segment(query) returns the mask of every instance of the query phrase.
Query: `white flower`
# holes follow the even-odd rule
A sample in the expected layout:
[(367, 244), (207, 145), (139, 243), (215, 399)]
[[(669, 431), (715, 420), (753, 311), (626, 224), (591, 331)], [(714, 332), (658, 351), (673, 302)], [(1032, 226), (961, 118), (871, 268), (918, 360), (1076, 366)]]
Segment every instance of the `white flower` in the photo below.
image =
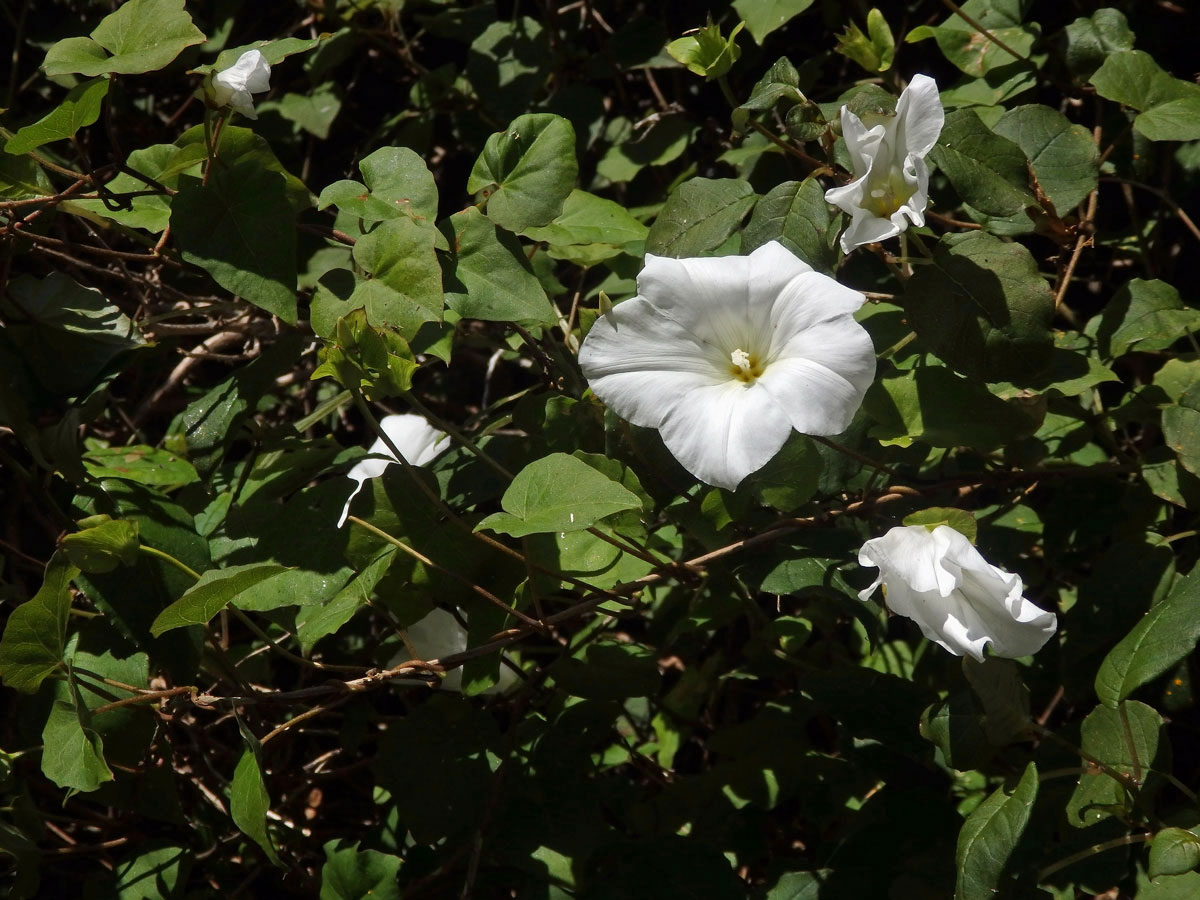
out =
[(257, 119), (251, 94), (268, 90), (271, 67), (258, 49), (252, 49), (242, 53), (234, 65), (217, 73), (212, 80), (212, 90), (213, 98), (217, 106), (229, 106), (235, 111), (251, 119)]
[[(436, 607), (423, 618), (405, 629), (409, 641), (421, 660), (425, 661), (445, 658), (465, 651), (468, 646), (468, 633), (451, 613)], [(503, 693), (517, 681), (518, 675), (502, 662), (497, 683), (481, 693), (485, 694)], [(440, 683), (441, 688), (454, 691), (462, 691), (462, 669), (459, 667), (447, 673)], [(406, 647), (389, 662), (389, 668), (403, 664), (411, 658)]]
[(747, 256), (677, 259), (649, 255), (637, 280), (638, 296), (619, 304), (596, 321), (580, 349), (579, 361), (594, 393), (616, 413), (636, 425), (658, 429), (668, 449), (688, 471), (704, 482), (732, 490), (749, 474), (764, 466), (780, 449), (793, 429), (811, 435), (835, 435), (848, 427), (875, 373), (875, 355), (869, 335), (851, 316), (864, 303), (864, 296), (815, 271), (774, 240)]
[(894, 117), (870, 117), (871, 128), (843, 105), (841, 112), (842, 130), (857, 180), (826, 192), (825, 199), (852, 216), (851, 223), (841, 237), (841, 247), (846, 254), (856, 247), (895, 236), (912, 224), (922, 227), (928, 199), (928, 169), (924, 158), (936, 143), (944, 122), (944, 114), (935, 80), (925, 75), (916, 75), (900, 96)]
[[(380, 426), (403, 456), (411, 465), (420, 466), (431, 462), (447, 448), (446, 435), (429, 424), (422, 416), (413, 414), (398, 414), (384, 417), (380, 422)], [(388, 458), (365, 458), (347, 472), (347, 477), (359, 483), (348, 498), (338, 523), (339, 529), (344, 525), (353, 499), (362, 488), (366, 480), (380, 476), (396, 460), (381, 436), (369, 447), (368, 454), (381, 455)]]
[(1029, 655), (1040, 649), (1057, 629), (1056, 615), (1038, 608), (1022, 596), (1023, 584), (1020, 577), (989, 564), (965, 536), (948, 526), (941, 524), (931, 531), (920, 525), (896, 527), (883, 536), (865, 542), (859, 553), (859, 564), (880, 568), (875, 582), (858, 596), (865, 601), (882, 582), (887, 605), (893, 612), (915, 619), (925, 637), (957, 656), (969, 655), (982, 663), (984, 644), (991, 642), (993, 655), (1012, 658)]

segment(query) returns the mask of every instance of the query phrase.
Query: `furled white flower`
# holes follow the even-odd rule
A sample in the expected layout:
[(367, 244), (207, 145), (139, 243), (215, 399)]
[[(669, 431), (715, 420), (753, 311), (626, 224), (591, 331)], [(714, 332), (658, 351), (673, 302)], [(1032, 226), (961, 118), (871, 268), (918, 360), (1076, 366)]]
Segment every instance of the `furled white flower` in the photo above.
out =
[(982, 663), (984, 644), (991, 642), (993, 655), (1012, 658), (1029, 655), (1040, 649), (1057, 629), (1056, 615), (1039, 608), (1022, 596), (1023, 584), (1019, 576), (989, 564), (964, 535), (944, 524), (931, 530), (918, 525), (895, 527), (882, 537), (866, 541), (859, 553), (859, 564), (880, 568), (874, 584), (859, 593), (860, 600), (866, 600), (882, 582), (888, 607), (894, 612), (916, 621), (924, 635), (956, 656), (969, 655)]
[[(445, 434), (432, 426), (420, 415), (406, 414), (385, 416), (380, 422), (380, 426), (403, 456), (411, 465), (420, 466), (431, 462), (448, 447)], [(361, 489), (366, 480), (380, 476), (396, 460), (381, 436), (370, 447), (368, 453), (372, 455), (381, 455), (388, 458), (365, 458), (347, 472), (347, 477), (359, 483), (347, 500), (338, 523), (339, 529), (343, 526), (349, 513), (351, 502)]]
[[(413, 648), (422, 660), (442, 659), (465, 651), (468, 646), (468, 633), (451, 613), (436, 607), (423, 618), (406, 628), (405, 632)], [(504, 693), (518, 680), (518, 676), (506, 665), (501, 663), (497, 683), (481, 692), (485, 694)], [(459, 667), (447, 673), (440, 683), (441, 688), (453, 691), (462, 691), (462, 669)], [(410, 658), (407, 648), (394, 656), (388, 667), (400, 666)]]
[(212, 80), (212, 89), (213, 99), (217, 106), (229, 106), (235, 111), (251, 119), (257, 119), (251, 94), (268, 90), (271, 67), (259, 49), (252, 49), (242, 53), (234, 65), (215, 74)]
[(875, 373), (875, 354), (867, 331), (852, 318), (865, 297), (814, 270), (774, 240), (747, 256), (675, 259), (649, 255), (637, 280), (638, 296), (617, 305), (596, 321), (578, 353), (580, 365), (595, 394), (619, 415), (637, 425), (658, 429), (668, 449), (688, 471), (704, 482), (731, 490), (778, 453), (792, 430), (815, 435), (835, 435), (848, 427)]
[(851, 222), (841, 237), (841, 247), (846, 254), (856, 247), (895, 236), (912, 224), (922, 227), (928, 199), (928, 169), (924, 158), (936, 143), (944, 122), (944, 114), (935, 80), (925, 75), (916, 75), (899, 97), (895, 116), (883, 117), (869, 116), (870, 127), (843, 105), (841, 112), (842, 131), (857, 180), (826, 192), (825, 199), (852, 216)]

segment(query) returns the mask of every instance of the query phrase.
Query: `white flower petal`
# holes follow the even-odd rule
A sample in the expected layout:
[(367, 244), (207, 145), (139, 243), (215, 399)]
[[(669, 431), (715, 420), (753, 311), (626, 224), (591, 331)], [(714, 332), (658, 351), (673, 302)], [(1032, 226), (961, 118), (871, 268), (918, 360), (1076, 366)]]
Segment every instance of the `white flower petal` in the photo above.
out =
[(757, 383), (773, 397), (788, 417), (792, 427), (804, 434), (837, 435), (849, 426), (874, 378), (876, 360), (872, 341), (863, 328), (848, 315), (809, 327), (787, 344), (781, 357), (772, 362)]
[(798, 422), (820, 434), (841, 432), (853, 416), (874, 373), (874, 353), (867, 333), (850, 315), (862, 305), (863, 297), (816, 272), (776, 242), (770, 242), (746, 257), (677, 260), (650, 256), (638, 282), (640, 295), (619, 305), (595, 322), (581, 349), (578, 361), (594, 392), (615, 412), (638, 426), (659, 428), (666, 446), (692, 474), (708, 483), (731, 489), (771, 459)]
[(902, 93), (897, 104), (897, 116), (899, 144), (897, 150), (903, 154), (911, 154), (922, 159), (935, 145), (944, 124), (944, 113), (935, 79), (919, 73), (912, 80)]
[(1014, 657), (1029, 655), (1040, 649), (1057, 629), (1057, 616), (1036, 606), (1022, 596), (1023, 585), (1019, 576), (990, 565), (963, 535), (943, 524), (931, 531), (921, 526), (896, 527), (880, 538), (865, 542), (859, 553), (860, 565), (879, 567), (879, 575), (872, 587), (859, 594), (865, 600), (880, 582), (884, 586), (887, 605), (894, 612), (915, 620), (925, 636), (957, 656), (969, 655), (982, 662), (984, 646), (991, 643), (993, 656)]
[(706, 483), (732, 490), (748, 475), (762, 467), (781, 449), (792, 428), (789, 420), (769, 393), (764, 388), (759, 384), (745, 385), (735, 380), (720, 384), (692, 389), (671, 401), (660, 429), (665, 445), (687, 470)]
[(928, 169), (923, 159), (936, 143), (944, 123), (944, 115), (935, 81), (927, 76), (917, 75), (901, 94), (895, 114), (870, 129), (843, 105), (841, 115), (843, 132), (856, 180), (826, 192), (826, 200), (851, 215), (851, 222), (839, 240), (844, 253), (848, 253), (859, 246), (884, 240), (900, 233), (911, 224), (923, 225), (928, 198)]
[[(407, 413), (387, 416), (380, 421), (380, 426), (403, 456), (412, 465), (420, 466), (428, 464), (449, 447), (448, 436), (428, 423), (423, 416)], [(336, 527), (342, 528), (349, 513), (351, 501), (360, 492), (365, 481), (382, 475), (396, 460), (387, 444), (382, 437), (378, 437), (368, 448), (368, 457), (359, 461), (346, 473), (347, 477), (359, 483), (347, 500)]]
[(904, 228), (892, 219), (886, 219), (875, 216), (865, 211), (853, 215), (852, 221), (840, 238), (840, 244), (844, 253), (848, 253), (857, 247), (879, 242), (898, 235)]
[[(440, 608), (435, 608), (419, 621), (408, 626), (404, 631), (421, 661), (439, 660), (465, 651), (468, 646), (468, 633), (451, 613)], [(518, 680), (518, 676), (506, 665), (501, 664), (497, 683), (481, 693), (492, 694), (504, 692)], [(441, 688), (453, 691), (462, 691), (462, 668), (460, 667), (447, 673), (440, 683)], [(402, 664), (410, 658), (407, 649), (398, 653), (389, 663), (389, 668)], [(403, 683), (425, 683), (415, 680), (399, 679)]]
[(852, 112), (844, 105), (841, 110), (842, 133), (851, 158), (853, 170), (857, 174), (865, 173), (870, 166), (870, 161), (878, 155), (880, 143), (884, 140), (887, 129), (885, 124), (876, 124), (869, 129), (857, 115)]
[(228, 105), (235, 111), (252, 119), (257, 118), (253, 105), (252, 94), (268, 90), (271, 68), (259, 49), (251, 49), (241, 54), (234, 65), (215, 74), (212, 80), (213, 98), (218, 105)]

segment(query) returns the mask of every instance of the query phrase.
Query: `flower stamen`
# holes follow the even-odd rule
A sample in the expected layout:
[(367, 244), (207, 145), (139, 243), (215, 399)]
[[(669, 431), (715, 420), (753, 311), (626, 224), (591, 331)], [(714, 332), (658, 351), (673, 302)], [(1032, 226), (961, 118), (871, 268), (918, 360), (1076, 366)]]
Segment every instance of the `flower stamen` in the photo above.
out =
[(732, 364), (729, 371), (736, 379), (746, 384), (752, 383), (762, 374), (763, 368), (759, 363), (757, 357), (739, 348), (730, 354)]

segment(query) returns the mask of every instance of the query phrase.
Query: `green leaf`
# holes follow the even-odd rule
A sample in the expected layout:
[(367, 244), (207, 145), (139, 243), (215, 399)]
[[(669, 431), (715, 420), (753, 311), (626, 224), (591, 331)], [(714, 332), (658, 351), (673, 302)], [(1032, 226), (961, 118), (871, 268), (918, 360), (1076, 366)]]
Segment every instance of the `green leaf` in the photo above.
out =
[(443, 307), (442, 272), (435, 251), (435, 239), (438, 233), (431, 223), (419, 221), (406, 216), (378, 223), (369, 233), (358, 238), (353, 250), (354, 260), (367, 271), (372, 273), (377, 284), (360, 285), (348, 302), (353, 306), (359, 294), (369, 322), (374, 326), (394, 328), (410, 341), (424, 322), (441, 322)]
[(5, 153), (20, 155), (48, 143), (73, 137), (80, 128), (93, 124), (99, 117), (103, 100), (107, 94), (110, 82), (107, 78), (99, 78), (77, 84), (55, 109), (37, 122), (23, 127), (5, 143)]
[(774, 885), (762, 893), (755, 893), (756, 900), (819, 900), (821, 888), (830, 880), (833, 870), (823, 869), (821, 870), (788, 872), (781, 875)]
[(485, 197), (488, 217), (499, 226), (517, 232), (533, 226), (545, 226), (563, 212), (563, 204), (574, 187), (578, 172), (575, 150), (575, 133), (570, 121), (554, 114), (539, 113), (520, 116), (512, 121), (506, 130), (489, 137), (468, 178), (467, 191)]
[(303, 607), (296, 614), (296, 634), (304, 653), (309, 653), (314, 645), (322, 638), (339, 630), (360, 609), (368, 604), (376, 586), (386, 574), (397, 552), (394, 547), (388, 546), (332, 598), (323, 604)]
[[(906, 42), (914, 42), (933, 37), (948, 60), (969, 76), (980, 77), (994, 68), (1015, 63), (1021, 60), (980, 32), (964, 18), (953, 13), (939, 26), (921, 26), (912, 30), (906, 37)], [(1036, 25), (1022, 26), (1021, 21), (1025, 3), (1014, 0), (968, 0), (960, 6), (962, 11), (1007, 47), (1024, 57), (1029, 56), (1039, 31)]]
[(74, 73), (91, 77), (107, 73), (138, 74), (159, 70), (171, 63), (185, 48), (206, 41), (205, 35), (196, 28), (185, 9), (185, 0), (128, 0), (101, 21), (88, 38), (78, 37), (62, 40), (50, 48), (43, 64), (46, 75), (53, 77)]
[(905, 285), (904, 308), (919, 339), (951, 367), (970, 377), (990, 381), (1012, 380), (1023, 384), (1050, 366), (1054, 347), (1049, 327), (1054, 311), (1053, 296), (1047, 283), (1040, 275), (1037, 262), (1024, 245), (1005, 241), (983, 232), (946, 235), (934, 248), (932, 264), (921, 267)]
[(407, 147), (384, 147), (364, 158), (359, 165), (366, 185), (350, 180), (336, 181), (323, 190), (318, 201), (318, 210), (332, 205), (369, 223), (404, 217), (432, 222), (437, 215), (438, 193), (433, 176), (420, 156)]
[(181, 175), (179, 192), (173, 199), (171, 221), (172, 235), (177, 239), (184, 259), (206, 270), (223, 287), (292, 324), (296, 323), (296, 242), (294, 214), (288, 201), (285, 178), (278, 172), (264, 168), (258, 160), (248, 158), (229, 167), (219, 162), (212, 164), (207, 183), (194, 176)]
[(970, 206), (989, 216), (1012, 216), (1037, 203), (1028, 187), (1028, 164), (1025, 154), (1018, 145), (988, 128), (974, 110), (962, 109), (948, 113), (938, 142), (930, 153), (931, 158), (950, 180), (961, 198)]
[(1105, 772), (1091, 768), (1085, 769), (1065, 808), (1068, 823), (1078, 828), (1085, 828), (1118, 813), (1123, 820), (1133, 808), (1137, 798), (1130, 795), (1132, 783), (1146, 784), (1149, 770), (1164, 763), (1159, 758), (1160, 738), (1163, 722), (1159, 713), (1150, 707), (1135, 701), (1123, 701), (1120, 709), (1098, 706), (1084, 720), (1081, 726), (1081, 750), (1091, 758), (1096, 759), (1130, 779), (1130, 783), (1123, 783)]
[(956, 375), (944, 367), (926, 366), (912, 371), (879, 378), (866, 394), (863, 409), (878, 423), (869, 433), (883, 443), (908, 446), (915, 440), (937, 447), (969, 446), (982, 450), (996, 448), (1035, 431), (1038, 424), (1016, 405), (1000, 400), (981, 386)]
[(374, 328), (367, 323), (365, 310), (359, 308), (337, 320), (335, 327), (335, 343), (323, 347), (319, 354), (320, 364), (311, 376), (312, 380), (333, 376), (345, 387), (363, 391), (368, 398), (374, 400), (403, 394), (411, 388), (413, 374), (417, 366), (410, 347), (399, 333), (390, 328)]
[(177, 600), (161, 612), (152, 623), (150, 631), (156, 637), (169, 630), (190, 625), (204, 625), (228, 604), (234, 601), (241, 592), (267, 579), (288, 571), (284, 566), (251, 563), (219, 569), (213, 569), (203, 573), (198, 581)]
[(1071, 122), (1059, 112), (1043, 105), (1028, 105), (1014, 108), (1006, 112), (994, 126), (995, 133), (1014, 142), (1030, 161), (1038, 184), (1061, 216), (1080, 204), (1097, 185), (1099, 154), (1091, 133), (1087, 128)]
[(964, 822), (958, 838), (956, 857), (958, 871), (954, 896), (956, 900), (991, 900), (999, 891), (1007, 862), (1026, 827), (1038, 792), (1038, 775), (1036, 765), (1030, 761), (1015, 787), (1002, 786), (981, 803)]
[(931, 530), (940, 525), (946, 525), (963, 534), (973, 545), (976, 541), (978, 528), (978, 524), (973, 514), (969, 511), (953, 508), (931, 507), (908, 514), (902, 521), (902, 525), (922, 525)]
[(669, 196), (650, 229), (646, 242), (646, 253), (681, 258), (699, 256), (720, 246), (735, 230), (757, 200), (757, 195), (746, 181), (739, 179), (721, 179), (693, 178), (683, 183)]
[(557, 687), (573, 695), (594, 700), (618, 700), (630, 697), (656, 696), (662, 681), (655, 654), (650, 648), (627, 642), (604, 641), (589, 644), (582, 654), (583, 659), (564, 656), (550, 666), (549, 673), (554, 679)]
[(631, 180), (646, 167), (666, 165), (679, 157), (689, 146), (697, 129), (685, 114), (670, 114), (662, 117), (635, 134), (633, 124), (626, 119), (617, 119), (605, 134), (613, 142), (597, 165), (597, 175), (614, 182), (625, 182)]
[(792, 434), (783, 447), (767, 464), (749, 477), (745, 487), (762, 502), (782, 512), (792, 512), (808, 502), (817, 492), (824, 463), (813, 442), (802, 435)]
[(1151, 879), (1163, 875), (1170, 876), (1182, 874), (1200, 866), (1200, 837), (1187, 829), (1172, 827), (1162, 828), (1151, 841), (1148, 873)]
[(1095, 679), (1095, 689), (1100, 700), (1109, 706), (1114, 706), (1142, 685), (1161, 675), (1190, 653), (1200, 638), (1200, 617), (1194, 613), (1200, 601), (1200, 569), (1179, 580), (1166, 598), (1153, 606), (1130, 632), (1108, 654), (1101, 665)]
[(490, 515), (476, 526), (476, 530), (487, 528), (517, 537), (540, 532), (567, 532), (588, 528), (604, 517), (620, 511), (641, 508), (641, 502), (635, 494), (579, 459), (563, 453), (554, 453), (528, 465), (518, 473), (500, 501), (504, 512)]
[(525, 228), (522, 234), (529, 239), (549, 243), (552, 257), (572, 260), (572, 252), (598, 250), (613, 257), (629, 244), (645, 240), (649, 229), (636, 219), (620, 204), (581, 190), (573, 190), (565, 201), (561, 214), (546, 226)]
[(1030, 732), (1030, 703), (1029, 690), (1022, 681), (1017, 665), (1010, 659), (989, 656), (981, 663), (970, 657), (963, 657), (964, 674), (973, 691), (983, 705), (985, 734), (993, 746), (1005, 746), (1013, 742), (1027, 739)]
[[(116, 864), (114, 868), (115, 882), (113, 886), (114, 900), (175, 900), (177, 887), (184, 885), (193, 860), (192, 851), (183, 847), (168, 845), (140, 851), (136, 855)], [(144, 843), (139, 842), (139, 847), (145, 847)]]
[(290, 56), (311, 50), (329, 38), (330, 34), (322, 34), (315, 38), (307, 39), (290, 37), (278, 40), (262, 40), (222, 50), (213, 63), (197, 66), (193, 71), (203, 74), (213, 71), (220, 71), (233, 66), (244, 53), (253, 49), (258, 49), (269, 65), (275, 66)]
[(65, 535), (60, 541), (60, 546), (74, 566), (86, 573), (101, 573), (114, 571), (120, 566), (136, 565), (140, 556), (139, 527), (135, 521), (107, 519), (80, 531)]
[(196, 470), (187, 460), (169, 451), (144, 445), (132, 445), (117, 447), (94, 447), (83, 454), (83, 466), (95, 478), (122, 478), (144, 484), (171, 486), (181, 486), (200, 480)]
[(308, 94), (288, 93), (276, 102), (268, 101), (259, 105), (258, 109), (260, 113), (275, 109), (283, 117), (319, 139), (328, 139), (332, 123), (342, 109), (341, 92), (337, 86), (328, 81), (315, 87)]
[(1177, 455), (1180, 463), (1186, 470), (1194, 475), (1200, 475), (1200, 385), (1194, 385), (1178, 400), (1178, 405), (1167, 407), (1162, 414), (1163, 435), (1166, 443)]
[[(169, 225), (171, 198), (165, 194), (156, 193), (152, 185), (123, 170), (105, 185), (106, 191), (115, 196), (106, 200), (67, 200), (69, 210), (81, 209), (129, 227), (140, 228), (159, 234)], [(179, 148), (173, 144), (156, 144), (130, 152), (124, 167), (142, 174), (169, 188), (176, 187), (179, 172), (167, 173), (168, 165), (178, 161)], [(142, 196), (120, 196), (140, 193)], [(200, 165), (197, 159), (192, 166)]]
[(42, 586), (30, 600), (20, 605), (10, 614), (0, 642), (0, 675), (9, 687), (24, 693), (34, 693), (49, 674), (58, 668), (62, 660), (66, 639), (66, 629), (71, 602), (70, 582), (81, 572), (64, 552), (55, 552), (47, 566)]
[(778, 185), (759, 200), (743, 232), (742, 241), (742, 253), (749, 253), (772, 240), (777, 240), (798, 257), (818, 271), (827, 274), (833, 273), (837, 257), (830, 231), (831, 215), (824, 198), (824, 189), (815, 178), (803, 181), (789, 181)]
[(0, 154), (0, 199), (20, 199), (53, 195), (55, 190), (43, 168), (34, 160), (28, 156), (14, 157)]
[(762, 45), (764, 38), (810, 7), (814, 0), (733, 0), (733, 8), (745, 22), (745, 26), (756, 42)]
[(1065, 57), (1068, 69), (1078, 81), (1087, 80), (1104, 62), (1107, 57), (1118, 52), (1132, 49), (1135, 37), (1128, 26), (1126, 17), (1120, 10), (1112, 8), (1100, 8), (1090, 18), (1080, 17), (1065, 27), (1066, 45)]
[(1134, 278), (1122, 285), (1104, 307), (1097, 333), (1097, 337), (1102, 357), (1117, 358), (1131, 351), (1151, 351), (1165, 349), (1190, 332), (1200, 330), (1200, 311), (1185, 305), (1175, 287), (1163, 281)]
[(455, 277), (466, 291), (447, 295), (447, 304), (462, 318), (549, 325), (557, 322), (558, 317), (514, 236), (498, 227), (475, 208), (471, 207), (446, 219), (441, 227), (450, 244)]
[(746, 23), (740, 22), (726, 39), (722, 34), (720, 26), (712, 23), (710, 18), (708, 25), (672, 42), (665, 48), (670, 56), (687, 67), (690, 71), (707, 79), (717, 78), (726, 74), (742, 53), (735, 40)]
[(85, 287), (61, 272), (51, 272), (43, 281), (27, 274), (14, 279), (8, 285), (13, 307), (0, 298), (0, 314), (6, 314), (7, 333), (23, 358), (48, 390), (55, 394), (69, 396), (87, 391), (114, 359), (125, 351), (142, 346), (145, 342), (136, 325), (96, 289)]
[(1162, 70), (1150, 55), (1142, 51), (1128, 50), (1108, 55), (1099, 70), (1094, 73), (1091, 82), (1100, 96), (1140, 111), (1134, 122), (1134, 128), (1151, 140), (1189, 141), (1200, 138), (1200, 86), (1174, 77)]
[(343, 839), (329, 841), (324, 846), (326, 861), (322, 867), (320, 900), (400, 900), (401, 895), (398, 884), (398, 874), (402, 861), (399, 857), (370, 850), (358, 851), (358, 841), (351, 843)]
[(882, 12), (873, 7), (867, 17), (868, 31), (865, 35), (854, 22), (850, 22), (843, 33), (839, 35), (836, 51), (852, 59), (867, 71), (872, 73), (885, 71), (890, 68), (894, 60), (895, 50), (895, 40)]
[(247, 746), (236, 767), (230, 788), (230, 815), (237, 827), (259, 845), (272, 863), (279, 867), (283, 866), (267, 828), (267, 814), (270, 808), (270, 798), (262, 773), (261, 744), (239, 719), (238, 725)]
[(114, 775), (104, 759), (104, 743), (99, 734), (90, 727), (90, 716), (79, 695), (78, 689), (72, 682), (70, 699), (55, 701), (42, 732), (42, 773), (59, 787), (82, 792), (94, 791), (105, 782), (114, 780)]

